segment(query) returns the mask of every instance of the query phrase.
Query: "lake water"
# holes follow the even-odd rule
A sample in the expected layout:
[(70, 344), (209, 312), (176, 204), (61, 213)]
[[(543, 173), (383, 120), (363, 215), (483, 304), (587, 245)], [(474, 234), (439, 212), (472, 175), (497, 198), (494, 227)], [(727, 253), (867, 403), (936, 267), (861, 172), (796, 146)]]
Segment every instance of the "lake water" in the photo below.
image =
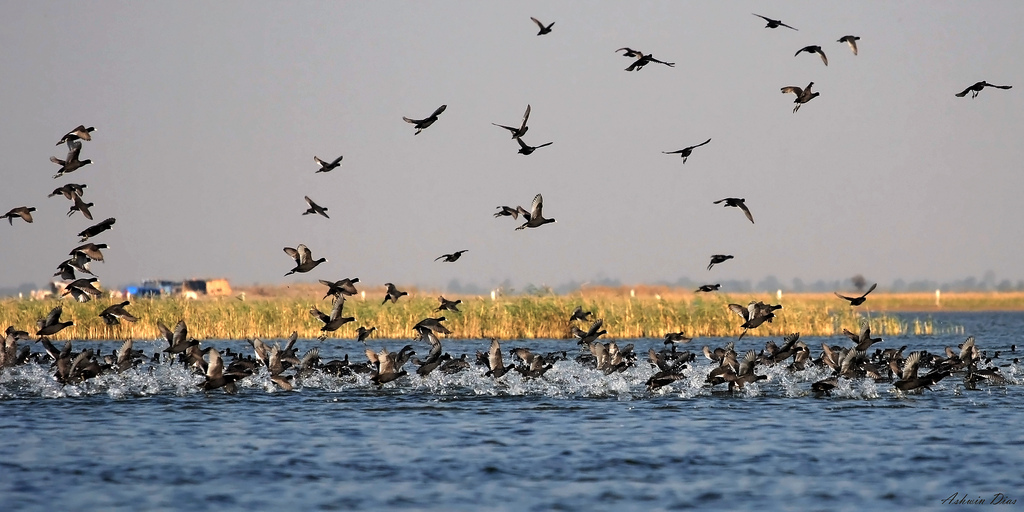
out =
[[(362, 376), (352, 383), (318, 373), (289, 393), (276, 389), (265, 372), (240, 380), (238, 394), (198, 391), (200, 378), (176, 365), (155, 364), (69, 386), (56, 383), (48, 366), (32, 364), (0, 372), (0, 510), (671, 510), (935, 510), (949, 504), (948, 498), (991, 501), (997, 493), (1017, 502), (1002, 509), (1024, 508), (1024, 368), (1011, 362), (1010, 344), (1021, 344), (1022, 313), (932, 314), (944, 334), (889, 338), (879, 346), (939, 352), (973, 334), (988, 356), (997, 351), (1010, 384), (966, 389), (962, 375), (953, 375), (921, 394), (896, 393), (891, 383), (842, 379), (832, 397), (814, 397), (809, 384), (829, 375), (818, 368), (792, 374), (783, 368), (760, 368), (770, 378), (733, 393), (703, 384), (712, 364), (700, 355), (682, 380), (650, 393), (644, 383), (654, 371), (644, 360), (648, 347), (662, 348), (661, 339), (630, 340), (641, 357), (635, 367), (610, 376), (568, 360), (557, 363), (543, 378), (528, 380), (513, 371), (497, 382), (477, 367), (457, 375), (406, 376), (379, 389)], [(365, 360), (361, 342), (299, 340), (299, 352), (318, 345), (324, 361), (349, 353), (353, 361)], [(541, 351), (578, 349), (573, 341), (503, 341), (506, 364), (510, 347), (525, 346)], [(452, 355), (487, 350), (488, 340), (441, 340)], [(804, 337), (816, 357), (822, 341), (849, 347), (848, 339)], [(768, 338), (747, 337), (737, 344), (737, 351), (760, 350)], [(702, 338), (680, 348), (699, 352), (701, 345), (722, 346), (730, 339)], [(202, 345), (248, 350), (246, 342), (207, 341)], [(404, 342), (371, 340), (369, 347), (397, 350)], [(135, 341), (149, 355), (167, 343)], [(108, 354), (117, 344), (107, 342), (101, 349)], [(413, 343), (425, 355), (426, 343)], [(98, 344), (81, 342), (75, 350)]]

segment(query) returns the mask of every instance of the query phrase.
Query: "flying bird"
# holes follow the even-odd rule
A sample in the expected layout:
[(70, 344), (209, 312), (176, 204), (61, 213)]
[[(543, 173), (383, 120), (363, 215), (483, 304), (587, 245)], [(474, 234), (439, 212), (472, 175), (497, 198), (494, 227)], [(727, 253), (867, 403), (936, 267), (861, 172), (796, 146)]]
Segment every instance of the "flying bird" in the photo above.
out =
[(116, 218), (108, 218), (99, 223), (87, 228), (77, 235), (81, 237), (80, 242), (84, 242), (93, 237), (107, 230), (111, 229), (112, 225), (116, 222)]
[(540, 21), (536, 18), (532, 17), (530, 19), (539, 27), (539, 31), (537, 34), (538, 36), (547, 34), (551, 32), (554, 21), (546, 26)]
[(858, 41), (861, 37), (850, 35), (846, 35), (839, 39), (837, 42), (843, 43), (847, 43), (855, 56), (858, 54), (858, 50), (856, 41)]
[(459, 299), (454, 301), (446, 299), (442, 296), (439, 296), (440, 305), (433, 311), (438, 312), (444, 310), (446, 311), (461, 312), (457, 306), (463, 302)]
[(876, 287), (878, 283), (874, 283), (865, 293), (858, 297), (850, 297), (842, 295), (841, 296), (838, 292), (834, 292), (836, 296), (845, 300), (849, 301), (851, 306), (858, 306), (862, 304), (866, 301), (866, 296), (873, 291)]
[(725, 255), (717, 254), (712, 256), (709, 264), (707, 268), (709, 271), (715, 265), (726, 261), (730, 259), (734, 259), (732, 255)]
[(324, 340), (327, 332), (333, 332), (345, 324), (354, 321), (354, 317), (343, 317), (342, 312), (345, 300), (344, 297), (339, 297), (334, 303), (330, 315), (325, 314), (313, 305), (310, 309), (310, 314), (325, 324), (320, 329), (322, 334), (319, 339)]
[(745, 200), (742, 198), (726, 198), (713, 202), (713, 204), (719, 204), (725, 202), (724, 207), (737, 207), (741, 209), (744, 213), (747, 218), (754, 224), (754, 221), (751, 213), (745, 204)]
[(287, 276), (297, 272), (302, 273), (309, 272), (318, 265), (327, 261), (326, 258), (312, 259), (311, 252), (309, 248), (303, 244), (299, 244), (297, 248), (286, 247), (282, 250), (292, 258), (297, 265), (284, 275)]
[(594, 313), (587, 311), (583, 311), (582, 306), (577, 306), (572, 313), (569, 320), (571, 322), (575, 320), (588, 321), (589, 317)]
[(49, 336), (55, 334), (67, 327), (74, 325), (72, 321), (61, 322), (60, 317), (62, 313), (62, 305), (58, 305), (51, 310), (45, 317), (37, 321), (37, 336)]
[(625, 47), (615, 51), (624, 51), (624, 56), (631, 57), (636, 57), (636, 60), (628, 67), (624, 69), (629, 72), (634, 71), (638, 71), (651, 62), (663, 64), (669, 67), (674, 67), (675, 63), (672, 63), (659, 60), (653, 57), (653, 54), (644, 54), (641, 52)]
[(746, 308), (738, 304), (729, 304), (728, 308), (745, 320), (741, 326), (744, 330), (740, 337), (741, 339), (748, 329), (756, 328), (766, 321), (770, 323), (775, 316), (774, 311), (782, 308), (782, 305), (769, 305), (759, 301), (755, 302), (751, 301)]
[(687, 159), (695, 148), (708, 144), (711, 140), (710, 138), (704, 142), (699, 144), (674, 151), (663, 151), (664, 154), (680, 154), (682, 158), (682, 163), (685, 164)]
[(341, 167), (341, 161), (344, 156), (340, 156), (328, 163), (321, 159), (317, 156), (314, 156), (314, 161), (321, 167), (314, 173), (328, 172), (336, 168)]
[(525, 111), (521, 125), (517, 128), (493, 123), (492, 124), (510, 131), (512, 135), (512, 138), (520, 138), (528, 131), (527, 122), (530, 115), (531, 110), (531, 106), (528, 104)]
[(817, 45), (809, 45), (811, 46), (806, 46), (797, 51), (794, 55), (795, 56), (799, 55), (802, 52), (813, 53), (817, 53), (820, 57), (823, 62), (827, 67), (828, 61), (826, 56), (821, 47)]
[(31, 213), (31, 212), (36, 211), (36, 207), (27, 207), (23, 206), (14, 208), (9, 211), (0, 218), (7, 218), (12, 226), (13, 224), (13, 220), (16, 216), (22, 218), (25, 222), (30, 223), (34, 222)]
[(79, 158), (82, 146), (80, 141), (74, 140), (68, 142), (69, 151), (65, 160), (61, 160), (56, 157), (50, 157), (51, 162), (55, 163), (61, 166), (57, 173), (53, 176), (55, 179), (63, 175), (74, 171), (84, 166), (92, 163), (91, 159), (81, 160)]
[(107, 325), (119, 325), (121, 319), (132, 323), (137, 322), (138, 319), (126, 310), (125, 308), (130, 305), (130, 301), (123, 301), (123, 302), (109, 306), (102, 311), (98, 316), (102, 317)]
[(438, 120), (438, 116), (446, 109), (446, 105), (442, 105), (433, 112), (429, 117), (419, 120), (414, 120), (403, 116), (403, 120), (414, 125), (417, 130), (413, 135), (417, 135), (422, 131), (430, 126)]
[(333, 282), (323, 280), (319, 280), (320, 283), (328, 287), (326, 294), (322, 300), (332, 296), (336, 298), (341, 298), (344, 296), (350, 296), (358, 294), (354, 284), (359, 282), (359, 278), (346, 278)]
[(811, 88), (814, 83), (810, 82), (804, 89), (797, 86), (788, 86), (780, 88), (782, 93), (794, 93), (797, 97), (793, 102), (797, 104), (792, 113), (796, 113), (799, 109), (801, 105), (808, 102), (821, 93), (815, 92), (811, 93)]
[(719, 290), (721, 285), (719, 284), (713, 284), (709, 285), (701, 285), (694, 293), (703, 292), (711, 292)]
[(408, 295), (408, 293), (403, 291), (399, 291), (392, 283), (385, 283), (386, 289), (387, 287), (386, 295), (382, 303), (382, 305), (390, 300), (392, 303), (396, 303), (401, 296)]
[(544, 147), (553, 144), (553, 142), (544, 143), (538, 146), (530, 146), (525, 143), (521, 138), (517, 137), (516, 140), (521, 147), (518, 152), (519, 154), (528, 155), (532, 154), (536, 149)]
[(970, 92), (972, 93), (971, 98), (975, 98), (980, 92), (980, 91), (986, 87), (991, 87), (1005, 90), (1012, 88), (1012, 86), (1006, 85), (997, 85), (991, 84), (985, 81), (981, 81), (974, 84), (969, 87), (963, 91), (954, 96), (960, 97), (964, 97)]
[(784, 23), (780, 20), (776, 20), (754, 13), (752, 14), (765, 20), (768, 24), (764, 27), (773, 29), (782, 26), (795, 30), (799, 30)]
[(85, 261), (92, 260), (103, 262), (104, 258), (101, 250), (109, 248), (107, 244), (86, 243), (75, 248), (69, 253), (69, 256), (80, 256), (87, 259)]
[(361, 326), (356, 330), (357, 334), (357, 341), (364, 342), (378, 328), (375, 327), (371, 327), (368, 329), (363, 326)]
[(305, 201), (307, 202), (308, 208), (302, 215), (318, 214), (324, 217), (329, 219), (329, 217), (326, 213), (328, 209), (317, 204), (307, 196), (304, 196)]
[(502, 216), (510, 216), (517, 220), (519, 214), (517, 209), (507, 206), (500, 206), (496, 207), (499, 211), (494, 214), (495, 219)]
[(460, 258), (463, 253), (468, 252), (468, 250), (460, 250), (450, 254), (445, 254), (435, 259), (434, 262), (442, 259), (446, 262), (455, 262)]
[(73, 194), (73, 204), (68, 211), (67, 216), (72, 216), (77, 211), (81, 211), (84, 217), (89, 220), (94, 220), (89, 209), (95, 203), (85, 203), (78, 194)]
[(62, 144), (67, 143), (81, 139), (82, 140), (91, 141), (91, 132), (95, 131), (95, 127), (90, 127), (86, 128), (83, 124), (70, 131), (62, 137), (63, 138), (54, 145), (59, 146)]
[(541, 194), (537, 194), (534, 199), (531, 206), (531, 210), (528, 212), (520, 206), (516, 207), (521, 215), (528, 221), (515, 229), (517, 230), (521, 230), (525, 228), (535, 228), (543, 225), (547, 223), (555, 223), (555, 218), (547, 219), (542, 216), (543, 199)]
[(66, 285), (62, 297), (70, 294), (77, 302), (87, 302), (93, 297), (98, 297), (103, 293), (92, 284), (99, 280), (95, 277), (89, 278), (78, 279)]
[(58, 195), (62, 195), (70, 200), (74, 200), (74, 195), (76, 194), (80, 196), (84, 195), (84, 189), (88, 186), (84, 184), (77, 184), (69, 183), (56, 189), (47, 196), (52, 197)]

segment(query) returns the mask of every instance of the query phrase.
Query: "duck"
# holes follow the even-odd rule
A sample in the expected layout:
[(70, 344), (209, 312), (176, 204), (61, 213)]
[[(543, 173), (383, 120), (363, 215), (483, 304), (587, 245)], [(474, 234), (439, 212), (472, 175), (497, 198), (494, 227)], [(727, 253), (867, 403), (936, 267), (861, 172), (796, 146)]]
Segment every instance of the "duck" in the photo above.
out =
[(493, 125), (510, 131), (513, 139), (521, 138), (528, 130), (527, 123), (531, 110), (531, 106), (528, 103), (520, 127), (513, 127), (491, 123)]
[(440, 305), (439, 305), (435, 312), (444, 311), (462, 312), (458, 309), (458, 305), (462, 303), (461, 298), (453, 301), (445, 299), (443, 296), (439, 296)]
[(844, 328), (843, 333), (855, 343), (855, 349), (862, 352), (867, 351), (872, 345), (883, 341), (882, 338), (871, 338), (870, 326), (868, 322), (864, 320), (861, 331), (858, 335)]
[(680, 154), (682, 159), (682, 163), (685, 164), (688, 158), (692, 153), (694, 149), (702, 146), (707, 144), (711, 142), (711, 137), (704, 142), (693, 146), (690, 146), (679, 150), (671, 151), (663, 151), (662, 154)]
[(20, 206), (22, 207), (17, 207), (10, 210), (0, 218), (7, 218), (12, 226), (14, 217), (19, 217), (27, 223), (33, 223), (33, 218), (31, 213), (37, 210), (35, 207)]
[(821, 47), (817, 45), (810, 45), (802, 48), (795, 53), (794, 56), (798, 56), (801, 52), (814, 53), (818, 54), (825, 65), (828, 66), (828, 61), (826, 56)]
[(328, 297), (332, 297), (352, 296), (358, 293), (354, 285), (354, 284), (359, 282), (359, 278), (347, 278), (333, 282), (324, 280), (319, 280), (320, 283), (328, 287), (327, 292), (322, 300), (326, 299)]
[(63, 136), (55, 145), (56, 146), (74, 141), (80, 140), (91, 141), (91, 133), (95, 131), (95, 127), (85, 127), (84, 125), (80, 125), (73, 129)]
[(312, 270), (321, 263), (327, 262), (327, 258), (320, 258), (313, 261), (310, 249), (303, 244), (299, 244), (297, 248), (286, 247), (282, 250), (292, 258), (297, 265), (284, 275), (287, 276), (296, 273), (305, 273)]
[(517, 209), (507, 206), (498, 206), (497, 208), (499, 211), (494, 214), (494, 217), (497, 218), (504, 216), (510, 216), (514, 219), (518, 218), (519, 213)]
[(116, 221), (116, 218), (108, 218), (99, 223), (87, 228), (77, 235), (81, 237), (80, 242), (85, 242), (89, 239), (105, 231), (109, 230)]
[(745, 198), (731, 198), (726, 198), (713, 202), (713, 204), (719, 204), (725, 202), (724, 207), (736, 207), (742, 210), (745, 215), (751, 222), (753, 225), (754, 221), (751, 212), (745, 204)]
[(711, 256), (710, 262), (707, 268), (710, 271), (714, 265), (722, 263), (730, 259), (734, 259), (734, 256), (730, 255), (716, 254)]
[(104, 262), (104, 257), (101, 251), (109, 248), (107, 244), (103, 243), (99, 244), (91, 243), (86, 243), (73, 249), (68, 254), (71, 256), (80, 255), (90, 260)]
[(848, 45), (855, 56), (858, 55), (857, 41), (861, 38), (853, 35), (845, 35), (836, 42), (844, 43), (848, 44)]
[(357, 341), (364, 342), (371, 336), (373, 332), (378, 329), (375, 327), (370, 327), (368, 330), (365, 326), (361, 326), (356, 329), (357, 337)]
[(81, 142), (76, 140), (68, 142), (69, 151), (64, 161), (55, 157), (51, 157), (50, 161), (61, 166), (57, 173), (52, 177), (55, 179), (65, 174), (72, 172), (92, 163), (91, 159), (80, 160), (80, 152), (82, 147)]
[(321, 159), (317, 156), (314, 156), (314, 160), (320, 167), (315, 173), (325, 172), (329, 172), (334, 169), (341, 167), (341, 162), (344, 156), (340, 156), (330, 162), (327, 162)]
[(58, 305), (51, 310), (45, 317), (37, 321), (37, 331), (36, 335), (41, 337), (50, 336), (57, 333), (66, 328), (74, 325), (73, 321), (69, 320), (61, 323), (60, 318), (63, 310), (62, 305)]
[(307, 202), (308, 208), (302, 215), (308, 215), (312, 214), (315, 215), (317, 214), (329, 219), (330, 218), (327, 214), (328, 208), (322, 207), (316, 203), (307, 196), (304, 196), (305, 201)]
[(667, 345), (678, 343), (689, 343), (694, 338), (685, 336), (685, 332), (679, 331), (681, 332), (667, 333), (664, 338), (664, 344)]
[(382, 305), (389, 301), (389, 300), (393, 303), (397, 303), (398, 299), (403, 296), (408, 295), (408, 293), (397, 289), (394, 284), (390, 283), (385, 283), (386, 289), (386, 294), (384, 299)]
[(706, 292), (706, 293), (715, 291), (720, 290), (721, 284), (710, 284), (706, 285), (701, 285), (694, 293)]
[(80, 196), (84, 195), (84, 189), (88, 186), (84, 184), (79, 184), (69, 183), (53, 190), (47, 197), (53, 197), (58, 195), (62, 195), (69, 200), (74, 200), (74, 194)]
[(820, 93), (811, 91), (811, 87), (815, 84), (811, 81), (804, 89), (797, 86), (788, 86), (780, 88), (782, 93), (792, 93), (797, 96), (794, 101), (797, 105), (793, 108), (793, 113), (796, 113), (802, 105), (808, 102), (814, 98), (820, 95)]
[(325, 324), (321, 328), (321, 340), (326, 339), (326, 333), (335, 331), (343, 325), (350, 322), (355, 321), (354, 317), (343, 317), (342, 312), (345, 301), (344, 296), (337, 298), (334, 302), (330, 315), (325, 314), (313, 305), (310, 309), (310, 314)]
[(489, 370), (483, 375), (495, 377), (495, 379), (499, 379), (504, 376), (507, 372), (513, 369), (515, 365), (504, 366), (499, 342), (495, 339), (491, 339), (491, 344), (487, 356), (488, 366)]
[(519, 212), (526, 220), (524, 224), (516, 228), (516, 230), (522, 230), (526, 228), (536, 228), (548, 223), (552, 223), (557, 222), (552, 218), (544, 218), (542, 214), (543, 202), (542, 194), (537, 194), (533, 201), (529, 212), (519, 206), (517, 208)]
[(862, 304), (866, 301), (866, 296), (873, 291), (876, 287), (878, 283), (875, 283), (865, 292), (861, 295), (857, 297), (850, 297), (842, 295), (837, 292), (834, 292), (835, 295), (840, 298), (846, 300), (850, 302), (850, 306), (858, 306)]
[(447, 105), (442, 105), (434, 111), (430, 116), (424, 119), (417, 120), (406, 117), (403, 117), (403, 120), (414, 125), (417, 130), (413, 135), (417, 135), (438, 120), (438, 116), (446, 109)]
[(514, 139), (519, 143), (520, 147), (518, 153), (524, 155), (528, 155), (532, 154), (535, 150), (553, 144), (553, 142), (546, 143), (536, 146), (530, 146), (525, 143), (519, 136)]
[(68, 217), (72, 216), (76, 211), (80, 211), (87, 220), (94, 220), (89, 208), (95, 204), (93, 203), (85, 203), (76, 193), (73, 197), (73, 204), (70, 208), (67, 214)]
[(589, 311), (583, 311), (582, 306), (576, 306), (571, 315), (569, 319), (569, 323), (575, 320), (588, 321), (589, 318), (593, 313)]

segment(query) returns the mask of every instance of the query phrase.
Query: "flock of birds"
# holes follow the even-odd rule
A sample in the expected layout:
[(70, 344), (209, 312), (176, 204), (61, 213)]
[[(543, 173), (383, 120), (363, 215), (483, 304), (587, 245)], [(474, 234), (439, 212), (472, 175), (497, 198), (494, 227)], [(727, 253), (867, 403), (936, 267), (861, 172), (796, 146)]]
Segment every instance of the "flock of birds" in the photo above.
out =
[[(1004, 380), (990, 359), (969, 339), (956, 350), (948, 348), (944, 357), (920, 351), (904, 357), (902, 349), (867, 351), (876, 342), (866, 325), (858, 334), (845, 331), (854, 343), (853, 348), (824, 345), (816, 358), (796, 333), (786, 338), (781, 348), (770, 341), (760, 353), (751, 350), (740, 356), (732, 345), (712, 350), (705, 345), (702, 354), (718, 365), (705, 377), (709, 386), (727, 383), (730, 390), (766, 378), (757, 374), (757, 366), (785, 364), (795, 372), (812, 365), (831, 367), (834, 375), (811, 386), (815, 392), (827, 393), (839, 377), (890, 380), (903, 392), (927, 387), (959, 371), (971, 386), (982, 380), (997, 382)], [(442, 350), (439, 337), (450, 335), (442, 317), (424, 319), (412, 327), (417, 339), (432, 346), (425, 360), (416, 359), (412, 344), (397, 352), (366, 350), (367, 362), (320, 361), (316, 347), (297, 357), (294, 334), (283, 347), (249, 339), (255, 353), (251, 356), (225, 351), (233, 359), (226, 364), (220, 352), (188, 336), (184, 319), (172, 330), (158, 323), (169, 345), (162, 353), (206, 376), (201, 388), (231, 390), (235, 381), (249, 376), (265, 366), (279, 387), (291, 390), (292, 382), (316, 370), (339, 376), (367, 373), (377, 386), (408, 375), (404, 367), (411, 360), (422, 377), (436, 370), (447, 374), (470, 369), (466, 354), (456, 359)], [(59, 305), (37, 323), (36, 337), (46, 352), (33, 353), (28, 345), (19, 348), (18, 341), (30, 339), (28, 332), (8, 326), (0, 359), (0, 368), (50, 361), (58, 381), (66, 384), (79, 383), (108, 371), (120, 371), (140, 365), (145, 359), (128, 338), (117, 352), (102, 357), (90, 350), (74, 353), (70, 341), (59, 351), (47, 338), (74, 324), (60, 319), (63, 308)], [(63, 294), (83, 303), (102, 296), (89, 263), (104, 260), (102, 251), (109, 247), (88, 241), (112, 228), (116, 220), (110, 217), (79, 232), (80, 242), (57, 267), (55, 275), (68, 282)], [(571, 331), (583, 349), (575, 360), (608, 374), (637, 364), (632, 344), (620, 348), (616, 342), (601, 343), (603, 321), (595, 320), (586, 332), (573, 324)], [(504, 366), (500, 343), (493, 339), (487, 353), (477, 353), (476, 363), (486, 368), (486, 375), (499, 379), (513, 369), (528, 378), (540, 378), (558, 360), (569, 358), (566, 351), (539, 355), (521, 347), (510, 352), (520, 363)], [(653, 390), (680, 379), (695, 354), (677, 351), (676, 344), (692, 340), (680, 332), (666, 334), (664, 351), (649, 350), (648, 359), (658, 371), (647, 383)], [(357, 277), (333, 281), (319, 280), (328, 288), (324, 299), (333, 298), (329, 314), (312, 307), (309, 313), (323, 323), (320, 340), (356, 318), (343, 316), (346, 297), (356, 294)], [(66, 133), (56, 144), (68, 146), (66, 158), (50, 157), (58, 167), (55, 180), (94, 163), (81, 157), (84, 141), (90, 141), (95, 128), (81, 125)], [(537, 228), (557, 221), (544, 216), (542, 194), (536, 194), (528, 210), (522, 206), (498, 206), (493, 216), (525, 221), (514, 230)], [(772, 320), (782, 306), (753, 302), (727, 306), (742, 319), (742, 334)], [(62, 196), (71, 201), (68, 217), (78, 212), (91, 222), (93, 205), (83, 199), (87, 185), (68, 183), (54, 190), (48, 197)], [(283, 249), (295, 264), (284, 276), (310, 272), (327, 259), (314, 257), (305, 243)], [(531, 146), (524, 141), (532, 108), (527, 105), (521, 122), (513, 126), (491, 123), (509, 133), (526, 156), (554, 142)], [(633, 60), (625, 71), (639, 71), (652, 62), (674, 68), (674, 63), (656, 59), (653, 54), (623, 46), (616, 51)], [(139, 321), (127, 309), (129, 300), (108, 306), (100, 315), (108, 325)], [(821, 94), (808, 86), (784, 86), (780, 92), (796, 95), (794, 111)], [(448, 106), (443, 104), (423, 119), (403, 118), (419, 134), (437, 122)], [(754, 217), (743, 198), (728, 197), (712, 202), (739, 209), (753, 225)], [(19, 206), (4, 214), (12, 226), (16, 217), (32, 224), (35, 207)], [(955, 95), (976, 97), (985, 87), (1009, 89), (1010, 85), (994, 85), (981, 80)], [(327, 162), (315, 155), (316, 173), (327, 173), (341, 167), (343, 155)], [(305, 195), (308, 208), (301, 215), (318, 215), (329, 219), (328, 209)], [(407, 293), (387, 282), (383, 304), (396, 302)], [(827, 67), (829, 61), (821, 45), (808, 45), (794, 53), (816, 54)], [(695, 149), (710, 144), (711, 140), (663, 154), (679, 154), (684, 165)], [(855, 307), (864, 303), (875, 284), (862, 295), (854, 297), (835, 294)], [(441, 297), (437, 311), (459, 312), (458, 303)], [(435, 261), (455, 263), (468, 249), (438, 256)], [(848, 35), (838, 39), (858, 55), (858, 36)], [(731, 255), (712, 254), (707, 270), (735, 257)], [(753, 14), (767, 21), (766, 28), (795, 28), (775, 19)], [(538, 37), (552, 32), (553, 25), (531, 18), (539, 28)], [(579, 308), (570, 315), (570, 322), (587, 321), (589, 314)], [(369, 338), (376, 329), (360, 326), (357, 331), (360, 342)], [(696, 291), (710, 293), (720, 289), (720, 284), (705, 284)], [(919, 375), (919, 368), (931, 368), (927, 374)], [(159, 361), (160, 352), (150, 359)]]

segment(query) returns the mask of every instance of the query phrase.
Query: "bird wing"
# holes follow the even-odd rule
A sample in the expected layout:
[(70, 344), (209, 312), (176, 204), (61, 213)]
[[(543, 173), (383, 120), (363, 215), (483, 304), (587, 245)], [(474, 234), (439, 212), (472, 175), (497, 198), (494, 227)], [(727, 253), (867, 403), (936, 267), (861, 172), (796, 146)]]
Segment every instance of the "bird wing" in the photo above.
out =
[(781, 26), (783, 26), (797, 31), (799, 30), (795, 28), (784, 23), (780, 21), (776, 20), (776, 23)]
[(837, 297), (850, 301), (856, 300), (855, 299), (855, 298), (842, 295), (837, 292), (834, 292)]
[(283, 247), (284, 252), (294, 259), (296, 264), (300, 264), (300, 256), (298, 251), (294, 248), (288, 247)]
[(212, 348), (209, 352), (209, 362), (206, 375), (208, 379), (218, 379), (223, 377), (223, 371), (224, 367), (223, 363), (223, 359), (217, 350)]
[(542, 30), (545, 28), (543, 24), (537, 19), (533, 17), (529, 18), (536, 24), (537, 24), (540, 29)]
[(531, 207), (531, 219), (536, 218), (541, 218), (542, 216), (543, 199), (541, 194), (537, 194), (533, 200)]
[(445, 104), (446, 105), (442, 105), (435, 110), (430, 117), (436, 117), (440, 115), (446, 109), (447, 105)]
[(521, 126), (519, 130), (520, 131), (525, 131), (528, 119), (530, 115), (531, 110), (531, 106), (529, 104), (526, 108)]
[(865, 297), (875, 289), (877, 285), (877, 283), (875, 283), (861, 296), (862, 298)]
[(300, 244), (296, 249), (299, 255), (299, 264), (306, 263), (312, 259), (311, 252), (309, 248), (303, 244)]
[(443, 258), (446, 258), (452, 256), (449, 254), (444, 254), (446, 255), (442, 255), (435, 259), (434, 261), (437, 261)]
[(519, 129), (512, 127), (507, 126), (494, 123), (492, 123), (492, 125), (506, 129), (513, 133), (518, 133)]
[(820, 48), (815, 52), (818, 53), (821, 58), (823, 62), (826, 66), (828, 65), (828, 61), (826, 56), (824, 52)]
[(797, 86), (787, 86), (781, 88), (781, 93), (792, 93), (800, 97), (803, 93), (803, 89)]
[(78, 160), (79, 156), (82, 146), (81, 142), (77, 141), (68, 141), (69, 151), (67, 157), (67, 162), (73, 162)]
[(186, 340), (188, 334), (187, 325), (183, 319), (176, 324), (172, 337), (173, 341), (172, 345), (176, 345), (182, 343)]
[(695, 148), (700, 147), (709, 143), (710, 143), (711, 139), (710, 137), (709, 139), (702, 143), (690, 147), (691, 150)]
[(536, 149), (527, 145), (520, 137), (516, 137), (516, 140), (524, 151), (525, 150)]
[(745, 321), (749, 320), (749, 312), (748, 308), (738, 304), (729, 304), (728, 307), (731, 311), (742, 317)]
[(51, 310), (43, 320), (44, 324), (39, 328), (41, 329), (44, 327), (56, 324), (59, 320), (62, 313), (62, 305), (58, 305)]
[(745, 215), (753, 224), (754, 222), (751, 212), (743, 202), (740, 202), (738, 205), (740, 209), (744, 212)]
[(488, 355), (488, 361), (491, 371), (504, 367), (499, 343), (496, 339), (492, 339)]
[(336, 166), (340, 165), (341, 160), (343, 159), (343, 155), (338, 157), (331, 162), (331, 166)]
[(333, 321), (334, 320), (341, 317), (341, 315), (345, 301), (344, 296), (339, 296), (334, 302), (330, 315), (329, 320)]

